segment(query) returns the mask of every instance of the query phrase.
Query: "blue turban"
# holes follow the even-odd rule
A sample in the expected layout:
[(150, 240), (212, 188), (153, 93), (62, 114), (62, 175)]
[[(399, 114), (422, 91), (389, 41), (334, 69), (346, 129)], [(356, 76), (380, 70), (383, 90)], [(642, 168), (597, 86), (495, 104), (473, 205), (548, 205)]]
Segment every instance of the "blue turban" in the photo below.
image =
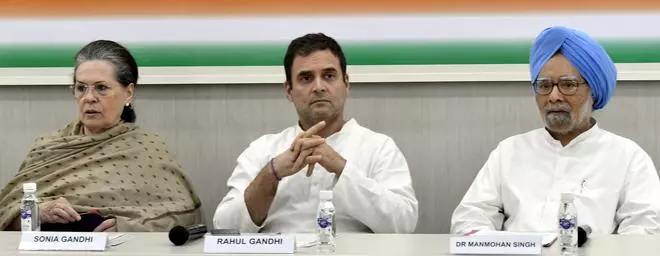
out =
[(547, 28), (534, 40), (529, 59), (530, 65), (531, 81), (534, 82), (538, 77), (540, 71), (545, 64), (551, 57), (557, 53), (563, 54), (568, 60), (573, 65), (578, 69), (581, 75), (587, 82), (591, 88), (592, 96), (594, 101), (593, 106), (594, 110), (601, 109), (607, 104), (613, 93), (616, 85), (617, 72), (614, 63), (605, 50), (600, 44), (591, 38), (586, 33), (571, 28), (556, 26)]

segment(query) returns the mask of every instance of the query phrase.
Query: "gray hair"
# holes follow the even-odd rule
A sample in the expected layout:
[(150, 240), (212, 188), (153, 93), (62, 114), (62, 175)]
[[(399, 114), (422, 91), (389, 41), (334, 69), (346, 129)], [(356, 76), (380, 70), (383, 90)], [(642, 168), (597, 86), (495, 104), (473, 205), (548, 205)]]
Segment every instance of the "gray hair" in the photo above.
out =
[(126, 87), (132, 83), (137, 85), (138, 75), (138, 69), (136, 61), (128, 50), (121, 45), (113, 41), (105, 40), (98, 40), (90, 43), (83, 47), (77, 54), (75, 60), (75, 70), (77, 70), (78, 66), (86, 61), (97, 60), (103, 60), (111, 62), (115, 66), (116, 72), (116, 80), (122, 85)]

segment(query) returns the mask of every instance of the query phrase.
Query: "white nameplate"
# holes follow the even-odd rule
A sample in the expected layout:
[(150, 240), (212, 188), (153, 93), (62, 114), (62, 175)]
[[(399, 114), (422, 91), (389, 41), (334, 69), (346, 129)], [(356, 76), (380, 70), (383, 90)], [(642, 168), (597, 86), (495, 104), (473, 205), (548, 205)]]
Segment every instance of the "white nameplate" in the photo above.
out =
[(105, 251), (108, 238), (107, 233), (91, 232), (22, 232), (19, 246), (19, 250), (38, 251)]
[(470, 236), (455, 236), (450, 238), (450, 254), (513, 254), (540, 255), (542, 250), (542, 235), (472, 235)]
[(207, 233), (204, 238), (204, 253), (232, 253), (261, 254), (292, 254), (295, 250), (295, 236), (291, 235), (280, 235), (258, 234), (244, 234), (232, 236), (215, 236)]

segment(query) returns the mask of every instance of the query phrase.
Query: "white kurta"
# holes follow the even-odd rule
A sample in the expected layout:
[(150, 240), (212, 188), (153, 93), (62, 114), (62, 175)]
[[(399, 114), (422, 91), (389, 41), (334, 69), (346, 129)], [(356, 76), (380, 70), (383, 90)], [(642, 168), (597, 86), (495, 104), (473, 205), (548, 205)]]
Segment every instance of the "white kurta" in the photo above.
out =
[(347, 161), (339, 180), (335, 178), (335, 174), (327, 172), (321, 165), (316, 164), (311, 178), (306, 176), (306, 166), (302, 171), (281, 180), (265, 221), (261, 227), (255, 225), (252, 221), (247, 209), (243, 195), (246, 188), (270, 160), (289, 148), (295, 138), (303, 130), (298, 126), (292, 126), (277, 134), (265, 135), (253, 142), (237, 159), (237, 165), (227, 183), (230, 190), (217, 207), (214, 217), (215, 228), (234, 228), (246, 232), (316, 232), (316, 217), (319, 200), (319, 190), (333, 190), (336, 212), (337, 232), (409, 233), (414, 231), (418, 217), (418, 203), (415, 196), (408, 167), (404, 156), (390, 137), (360, 126), (355, 120), (351, 119), (343, 126), (342, 130), (328, 137), (325, 141)]
[(575, 193), (575, 202), (578, 212), (578, 225), (589, 225), (595, 233), (618, 233), (622, 234), (635, 233), (658, 233), (660, 229), (660, 181), (652, 160), (644, 150), (632, 141), (601, 129), (596, 125), (577, 137), (564, 147), (544, 129), (538, 129), (503, 140), (490, 155), (452, 216), (452, 233), (462, 233), (477, 229), (521, 231), (555, 232), (558, 226), (557, 218), (561, 192)]

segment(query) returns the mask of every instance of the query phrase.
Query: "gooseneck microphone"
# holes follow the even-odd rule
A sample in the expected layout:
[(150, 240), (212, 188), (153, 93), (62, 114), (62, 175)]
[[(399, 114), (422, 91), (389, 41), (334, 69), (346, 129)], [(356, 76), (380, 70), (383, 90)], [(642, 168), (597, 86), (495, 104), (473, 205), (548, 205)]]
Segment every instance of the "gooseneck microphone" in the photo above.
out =
[(203, 224), (193, 224), (195, 225), (183, 226), (176, 226), (172, 228), (169, 232), (169, 239), (173, 244), (178, 246), (186, 243), (186, 242), (194, 240), (203, 237), (207, 232), (207, 227)]
[(582, 247), (582, 246), (586, 241), (587, 243), (588, 238), (592, 231), (591, 227), (587, 225), (583, 225), (578, 227), (578, 247)]

